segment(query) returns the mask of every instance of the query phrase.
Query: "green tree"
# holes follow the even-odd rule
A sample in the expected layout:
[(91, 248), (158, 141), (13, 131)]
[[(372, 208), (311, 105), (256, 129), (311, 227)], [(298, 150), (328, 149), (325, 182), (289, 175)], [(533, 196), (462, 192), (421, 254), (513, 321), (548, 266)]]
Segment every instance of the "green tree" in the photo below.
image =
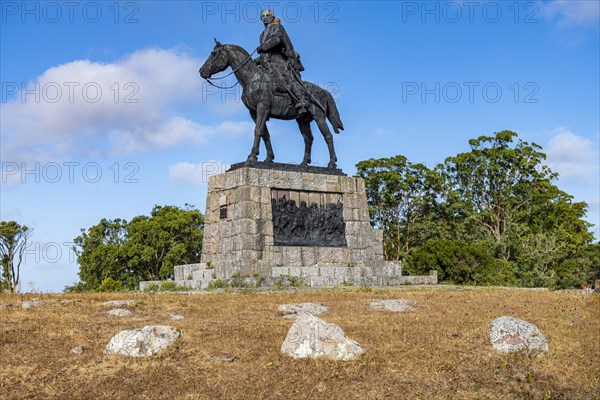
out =
[(204, 221), (202, 214), (186, 205), (186, 209), (170, 206), (154, 206), (150, 216), (136, 216), (129, 222), (120, 219), (110, 220), (102, 219), (100, 223), (86, 230), (82, 230), (82, 234), (75, 239), (75, 249), (80, 267), (79, 275), (81, 282), (65, 289), (69, 291), (98, 290), (104, 282), (118, 282), (126, 289), (135, 289), (141, 280), (155, 280), (173, 278), (173, 265), (199, 262), (201, 253)]
[(135, 217), (130, 223), (126, 242), (123, 248), (128, 261), (128, 268), (136, 272), (141, 280), (156, 280), (172, 278), (174, 273), (173, 267), (178, 264), (199, 262), (201, 254), (204, 220), (202, 215), (197, 210), (185, 209), (169, 206), (155, 206), (151, 213), (150, 217), (144, 216)]
[(0, 278), (0, 291), (7, 290), (14, 292), (18, 286), (20, 278), (20, 269), (23, 259), (23, 255), (32, 233), (31, 229), (24, 225), (22, 226), (14, 221), (0, 221), (0, 259), (2, 266), (2, 275)]
[(539, 145), (517, 140), (517, 134), (511, 131), (502, 131), (491, 137), (483, 136), (470, 141), (471, 151), (447, 159), (443, 165), (437, 166), (446, 184), (444, 192), (444, 210), (452, 212), (445, 214), (453, 223), (454, 236), (470, 243), (479, 243), (489, 246), (495, 257), (512, 264), (519, 283), (525, 286), (571, 286), (588, 276), (582, 254), (587, 254), (587, 248), (592, 242), (593, 236), (589, 229), (591, 225), (584, 220), (587, 208), (585, 202), (572, 202), (572, 197), (555, 186), (552, 182), (559, 176), (543, 163), (546, 157)]
[(545, 286), (568, 287), (579, 286), (591, 280), (591, 264), (593, 235), (590, 231), (591, 224), (584, 220), (587, 210), (587, 204), (583, 202), (573, 202), (572, 197), (552, 185), (539, 195), (539, 200), (534, 205), (531, 215), (526, 224), (522, 226), (518, 249), (515, 259), (519, 266), (520, 278), (526, 286)]
[(78, 291), (85, 290), (93, 290), (100, 287), (104, 279), (111, 278), (123, 282), (127, 281), (128, 277), (135, 273), (128, 269), (127, 262), (123, 253), (123, 247), (125, 243), (128, 226), (127, 220), (118, 219), (112, 220), (102, 219), (99, 223), (88, 229), (81, 229), (81, 235), (74, 239), (74, 248), (80, 268), (79, 275), (81, 283), (69, 289)]
[(384, 248), (386, 259), (393, 260), (403, 260), (413, 248), (420, 245), (433, 235), (436, 225), (432, 221), (431, 214), (435, 206), (437, 176), (435, 172), (428, 169), (425, 165), (412, 163), (403, 156), (396, 156), (391, 158), (371, 159), (357, 164), (357, 175), (365, 180), (365, 187), (372, 223), (376, 227), (383, 230)]
[(527, 223), (538, 202), (545, 199), (544, 192), (552, 186), (551, 181), (557, 177), (544, 163), (545, 157), (539, 145), (519, 140), (515, 145), (511, 146), (517, 134), (511, 131), (501, 131), (493, 137), (484, 136), (470, 140), (471, 151), (447, 158), (444, 164), (437, 166), (446, 184), (444, 195), (449, 210), (460, 210), (457, 214), (464, 223), (473, 223), (470, 240), (485, 240), (494, 246), (497, 257), (508, 261), (515, 250), (520, 224)]
[(425, 273), (430, 269), (438, 269), (441, 279), (456, 283), (499, 284), (515, 284), (527, 286), (573, 287), (590, 282), (598, 273), (598, 244), (593, 244), (593, 235), (589, 229), (591, 225), (584, 220), (587, 209), (585, 202), (574, 202), (572, 197), (553, 184), (558, 176), (545, 163), (545, 155), (539, 145), (520, 140), (515, 132), (503, 131), (491, 136), (483, 136), (469, 141), (472, 150), (448, 158), (431, 171), (421, 164), (410, 163), (404, 156), (364, 161), (357, 165), (358, 175), (365, 179), (365, 187), (373, 225), (383, 230), (385, 255), (389, 259), (403, 259), (407, 270), (413, 273)]

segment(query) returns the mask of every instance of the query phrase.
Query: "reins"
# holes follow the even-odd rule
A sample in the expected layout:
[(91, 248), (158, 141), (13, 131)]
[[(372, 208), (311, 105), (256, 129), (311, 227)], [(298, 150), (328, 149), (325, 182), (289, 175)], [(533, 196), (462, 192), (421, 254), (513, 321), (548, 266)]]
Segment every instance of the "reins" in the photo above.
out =
[[(243, 67), (247, 62), (251, 60), (253, 55), (256, 53), (256, 48), (248, 57), (245, 61), (236, 68), (226, 75), (225, 75), (221, 77), (213, 78), (210, 79), (214, 80), (220, 80), (226, 78), (231, 75), (233, 74)], [(229, 89), (233, 88), (239, 84), (239, 80), (233, 85), (228, 87), (215, 85), (209, 78), (204, 78), (210, 85), (219, 89)]]

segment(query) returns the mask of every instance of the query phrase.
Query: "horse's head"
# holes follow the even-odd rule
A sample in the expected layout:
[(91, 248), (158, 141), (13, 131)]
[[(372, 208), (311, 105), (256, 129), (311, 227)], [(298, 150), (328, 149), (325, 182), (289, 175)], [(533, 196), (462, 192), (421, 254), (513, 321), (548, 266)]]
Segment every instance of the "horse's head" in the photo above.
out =
[(214, 38), (216, 44), (213, 50), (208, 58), (202, 66), (199, 71), (201, 77), (205, 79), (209, 79), (213, 75), (217, 73), (225, 70), (229, 65), (229, 63), (227, 55), (227, 51), (223, 45)]

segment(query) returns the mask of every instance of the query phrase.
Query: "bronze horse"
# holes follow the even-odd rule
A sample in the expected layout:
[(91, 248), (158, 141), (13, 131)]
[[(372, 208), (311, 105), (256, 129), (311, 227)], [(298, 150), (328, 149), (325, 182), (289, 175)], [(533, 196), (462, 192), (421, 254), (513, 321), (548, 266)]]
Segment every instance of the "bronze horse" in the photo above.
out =
[(309, 82), (303, 82), (311, 97), (310, 112), (299, 117), (297, 112), (288, 94), (277, 91), (270, 75), (265, 70), (254, 63), (249, 53), (239, 46), (230, 44), (223, 45), (215, 39), (216, 45), (208, 58), (199, 70), (201, 77), (208, 80), (215, 74), (231, 67), (233, 72), (242, 88), (242, 101), (248, 109), (252, 118), (255, 123), (253, 147), (247, 161), (255, 162), (259, 153), (260, 138), (264, 141), (267, 152), (266, 162), (271, 162), (275, 159), (266, 122), (271, 118), (286, 120), (296, 120), (305, 142), (305, 150), (302, 165), (307, 165), (311, 163), (311, 151), (313, 139), (310, 124), (314, 119), (327, 144), (330, 157), (328, 168), (336, 168), (337, 157), (334, 149), (333, 136), (326, 122), (326, 117), (337, 134), (343, 127), (333, 96), (326, 90)]

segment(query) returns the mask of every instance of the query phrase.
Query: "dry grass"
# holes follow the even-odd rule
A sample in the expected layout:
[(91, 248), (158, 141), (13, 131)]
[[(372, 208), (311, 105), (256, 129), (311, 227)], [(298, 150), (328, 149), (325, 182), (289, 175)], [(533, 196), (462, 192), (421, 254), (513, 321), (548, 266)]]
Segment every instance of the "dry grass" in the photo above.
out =
[[(0, 311), (0, 399), (135, 399), (278, 399), (282, 398), (313, 399), (598, 399), (600, 386), (600, 296), (533, 291), (496, 289), (467, 290), (419, 289), (363, 290), (365, 289), (253, 294), (216, 293), (205, 295), (112, 295), (90, 294), (76, 295), (0, 296), (0, 303), (12, 305)], [(366, 350), (366, 354), (355, 361), (295, 360), (280, 354), (279, 349), (293, 320), (279, 318), (276, 311), (279, 303), (324, 302), (330, 310), (321, 317), (339, 325)], [(115, 356), (105, 357), (102, 352), (109, 339), (121, 329), (140, 327), (149, 324), (173, 324), (181, 327), (185, 336), (176, 346), (150, 359), (129, 359)], [(539, 327), (549, 340), (551, 352), (546, 356), (529, 358), (523, 354), (505, 356), (494, 353), (489, 343), (487, 327), (491, 320), (502, 315), (510, 315), (530, 321)], [(108, 317), (100, 303), (108, 300), (136, 298), (140, 303), (133, 318)], [(417, 308), (416, 313), (390, 313), (371, 310), (368, 303), (373, 299), (411, 299)], [(21, 299), (32, 297), (53, 301), (38, 308), (23, 310), (19, 307)], [(237, 357), (234, 362), (222, 362), (217, 357), (230, 353)], [(84, 346), (86, 351), (80, 356), (70, 354), (70, 348)], [(171, 322), (170, 313), (184, 314), (186, 320)], [(57, 300), (74, 299), (74, 303), (62, 304)]]

